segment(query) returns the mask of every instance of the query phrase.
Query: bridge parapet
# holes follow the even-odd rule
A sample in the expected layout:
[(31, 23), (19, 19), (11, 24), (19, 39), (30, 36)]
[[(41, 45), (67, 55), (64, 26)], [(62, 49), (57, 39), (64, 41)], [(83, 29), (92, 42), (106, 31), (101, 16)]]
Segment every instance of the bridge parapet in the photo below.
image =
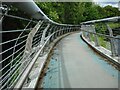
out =
[[(47, 51), (48, 53), (50, 43), (51, 43), (57, 38), (65, 34), (76, 31), (77, 31), (81, 30), (75, 27), (80, 27), (80, 25), (78, 26), (64, 24), (60, 24), (42, 19), (38, 21), (36, 20), (37, 21), (30, 19), (24, 18), (12, 15), (5, 14), (1, 12), (0, 11), (0, 15), (4, 16), (1, 19), (0, 17), (1, 24), (5, 16), (6, 17), (12, 18), (16, 19), (19, 19), (28, 22), (24, 29), (20, 30), (14, 30), (0, 31), (0, 34), (4, 35), (2, 36), (9, 35), (10, 35), (11, 32), (14, 36), (16, 34), (17, 37), (1, 42), (0, 45), (1, 47), (8, 46), (10, 47), (4, 49), (0, 52), (0, 56), (3, 56), (2, 60), (0, 60), (0, 65), (2, 65), (2, 67), (0, 69), (0, 89), (13, 88), (20, 88), (20, 90), (23, 86), (25, 82), (26, 83), (30, 81), (29, 74), (33, 67), (35, 63), (39, 56), (43, 56)], [(30, 28), (28, 27), (31, 27), (30, 24), (34, 25), (34, 27)], [(0, 8), (1, 10), (1, 6)], [(18, 37), (17, 35), (18, 33)]]
[[(101, 47), (105, 48), (104, 49), (103, 53), (106, 54), (107, 54), (113, 59), (114, 57), (115, 61), (118, 61), (116, 62), (120, 63), (119, 61), (120, 57), (119, 52), (119, 46), (120, 40), (119, 35), (114, 35), (112, 28), (109, 26), (109, 23), (112, 22), (113, 24), (116, 23), (120, 23), (119, 21), (120, 19), (119, 15), (118, 17), (108, 18), (99, 20), (95, 20), (82, 23), (81, 29), (83, 32), (83, 34), (84, 38), (95, 45), (96, 48), (99, 48), (99, 50), (100, 52), (100, 49), (102, 52), (102, 48), (101, 50), (100, 48)], [(104, 25), (104, 29), (102, 28), (102, 25)], [(98, 28), (98, 27), (100, 27), (99, 31)], [(102, 29), (103, 30), (104, 30), (104, 33), (103, 33)]]
[[(63, 35), (67, 34), (71, 32), (80, 31), (80, 29), (81, 25), (77, 25), (61, 24), (55, 22), (49, 19), (41, 10), (37, 7), (38, 13), (34, 13), (38, 15), (35, 15), (31, 12), (37, 12), (33, 10), (29, 13), (35, 16), (31, 17), (35, 19), (37, 18), (37, 20), (27, 19), (29, 18), (24, 18), (12, 15), (8, 15), (7, 13), (8, 11), (5, 13), (0, 12), (0, 15), (3, 17), (0, 17), (0, 24), (1, 24), (4, 17), (9, 17), (11, 18), (23, 20), (28, 22), (24, 29), (20, 30), (14, 30), (0, 31), (0, 34), (4, 35), (2, 36), (11, 35), (10, 32), (14, 37), (15, 33), (17, 37), (1, 42), (0, 43), (0, 47), (5, 47), (0, 53), (0, 56), (4, 56), (2, 58), (2, 60), (0, 60), (0, 65), (2, 66), (0, 69), (0, 89), (13, 88), (19, 88), (21, 89), (23, 87), (24, 83), (28, 83), (30, 80), (29, 75), (38, 58), (39, 57), (45, 55), (47, 51), (48, 53), (50, 43), (51, 43), (57, 38)], [(84, 33), (84, 36), (88, 38), (91, 43), (92, 41), (91, 34), (95, 35), (94, 36), (95, 45), (98, 47), (100, 46), (100, 42), (99, 41), (98, 36), (102, 36), (102, 35), (110, 39), (113, 38), (111, 44), (112, 47), (111, 48), (112, 52), (114, 50), (114, 52), (111, 53), (111, 55), (116, 54), (114, 48), (116, 48), (114, 46), (113, 39), (115, 39), (119, 40), (119, 37), (114, 37), (111, 35), (105, 35), (98, 33), (97, 32), (96, 28), (93, 24), (92, 26), (90, 22), (85, 23), (80, 23), (83, 24), (81, 29)], [(32, 4), (32, 8), (36, 7), (35, 3), (29, 2), (31, 3), (25, 3), (27, 4), (26, 7), (24, 2), (24, 9), (26, 12), (26, 8), (29, 8)], [(32, 28), (29, 28), (30, 24), (34, 24), (34, 28), (32, 25)], [(18, 9), (22, 9), (21, 4), (18, 5), (20, 5)], [(0, 9), (5, 8), (1, 6)], [(106, 19), (103, 21), (108, 21), (108, 19), (106, 20)], [(111, 30), (109, 27), (109, 31), (111, 32)], [(10, 46), (8, 47), (6, 48), (6, 46)], [(115, 18), (114, 18), (115, 20), (117, 19)], [(98, 19), (97, 23), (99, 21)], [(17, 35), (18, 33), (18, 37)]]

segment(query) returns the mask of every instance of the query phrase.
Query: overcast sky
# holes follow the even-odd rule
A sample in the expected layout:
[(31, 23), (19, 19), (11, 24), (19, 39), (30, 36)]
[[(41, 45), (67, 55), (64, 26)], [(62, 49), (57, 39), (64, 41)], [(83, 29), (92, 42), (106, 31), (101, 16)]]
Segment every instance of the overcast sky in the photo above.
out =
[(112, 7), (117, 7), (118, 9), (118, 4), (119, 0), (92, 0), (101, 6), (104, 6), (102, 7), (109, 5), (114, 6)]

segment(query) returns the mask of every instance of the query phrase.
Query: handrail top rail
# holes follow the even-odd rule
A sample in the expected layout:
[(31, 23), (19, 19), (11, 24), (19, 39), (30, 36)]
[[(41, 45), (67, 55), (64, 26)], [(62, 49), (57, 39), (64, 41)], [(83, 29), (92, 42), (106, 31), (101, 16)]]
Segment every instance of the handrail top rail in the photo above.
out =
[(120, 16), (114, 16), (116, 17), (105, 18), (103, 19), (93, 20), (85, 22), (80, 23), (82, 24), (89, 24), (102, 22), (115, 22), (119, 20), (120, 20)]
[[(33, 18), (37, 20), (45, 20), (45, 21), (50, 23), (53, 24), (60, 26), (69, 26), (74, 27), (78, 27), (82, 26), (78, 24), (79, 25), (65, 24), (61, 24), (54, 21), (47, 17), (44, 13), (36, 4), (33, 0), (30, 0), (30, 2), (19, 2), (21, 3), (15, 2), (10, 3), (12, 2), (4, 2), (5, 5), (6, 3), (9, 7), (9, 5), (13, 5), (21, 10), (25, 12), (31, 16), (31, 18)], [(26, 1), (28, 0), (24, 0)]]

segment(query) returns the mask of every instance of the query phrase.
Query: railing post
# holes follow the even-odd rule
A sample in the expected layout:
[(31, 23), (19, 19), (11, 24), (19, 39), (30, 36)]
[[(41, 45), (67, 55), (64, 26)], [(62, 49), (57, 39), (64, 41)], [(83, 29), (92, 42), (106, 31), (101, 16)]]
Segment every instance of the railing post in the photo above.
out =
[(74, 31), (76, 31), (76, 27), (74, 25)]
[(69, 27), (68, 32), (72, 31), (71, 30), (71, 27)]
[(59, 35), (58, 33), (59, 37), (61, 34), (61, 30), (60, 32), (61, 28), (60, 26)]
[(90, 32), (90, 26), (86, 25), (85, 27), (87, 27), (84, 29), (88, 30), (87, 37), (90, 42), (91, 42), (90, 34), (91, 30)]
[(59, 35), (59, 31), (61, 28), (62, 27), (58, 27), (58, 31), (56, 33), (56, 39)]
[(53, 32), (55, 32), (54, 35), (54, 39), (56, 39), (57, 38), (56, 31), (58, 31), (59, 26), (57, 26), (55, 31)]
[[(113, 38), (110, 38), (111, 50), (113, 58), (115, 55), (116, 57), (116, 52), (114, 40)], [(109, 32), (109, 36), (112, 37), (113, 37), (113, 33), (112, 30), (108, 24), (106, 24), (107, 28)]]
[(49, 31), (48, 34), (48, 36), (51, 35), (51, 32), (54, 26), (52, 26)]
[(61, 29), (61, 35), (65, 34), (64, 33), (64, 25)]
[(66, 33), (67, 27), (65, 27), (64, 31), (64, 35)]
[(70, 29), (70, 27), (69, 25), (67, 32), (68, 33)]
[(95, 26), (94, 25), (90, 26), (92, 27), (94, 35), (94, 38), (95, 46), (99, 46), (98, 38), (96, 34)]
[(72, 31), (73, 27), (71, 27), (70, 32)]
[(88, 32), (86, 32), (86, 27), (87, 26), (83, 25), (81, 27), (84, 34), (84, 37), (87, 38), (88, 38)]
[(114, 38), (116, 38), (115, 43), (116, 41), (115, 45), (116, 43), (116, 47), (115, 47), (117, 51), (118, 59), (119, 62), (120, 60), (120, 45), (119, 47), (120, 43), (120, 35), (118, 35)]
[(44, 30), (42, 36), (40, 43), (42, 46), (44, 44), (45, 40), (45, 36), (47, 31), (50, 26), (50, 24), (48, 24), (46, 28)]
[(84, 36), (85, 38), (86, 36), (86, 34), (84, 30), (85, 30), (85, 26), (83, 25), (82, 24), (80, 28)]
[(25, 52), (29, 52), (29, 54), (32, 48), (32, 43), (34, 35), (36, 34), (43, 22), (41, 21), (39, 21), (36, 26), (32, 29), (28, 36), (25, 49)]
[[(31, 31), (28, 35), (25, 48), (25, 51), (23, 55), (23, 59), (22, 59), (23, 61), (26, 57), (26, 56), (30, 54), (32, 50), (32, 44), (34, 35), (35, 35), (41, 26), (43, 22), (44, 21), (39, 21), (36, 25)], [(21, 67), (20, 70), (20, 72), (24, 69), (24, 65), (25, 66), (27, 61), (25, 62), (24, 63)], [(29, 76), (26, 80), (26, 83), (29, 79)]]
[[(52, 42), (55, 38), (55, 33), (52, 37)], [(54, 33), (57, 27), (58, 26), (55, 26), (53, 32), (51, 33)]]
[(69, 28), (71, 27), (67, 27), (67, 34), (69, 32)]
[(68, 25), (66, 33), (70, 32), (69, 31), (69, 27), (70, 28)]
[(68, 33), (66, 32), (67, 30), (67, 26), (64, 31), (64, 34)]
[(59, 29), (59, 27), (57, 27), (55, 32), (54, 36), (56, 40), (57, 37), (57, 35), (56, 31), (60, 30)]
[(66, 27), (63, 27), (63, 35), (65, 32)]
[(120, 0), (118, 3), (118, 9), (120, 12)]
[(67, 34), (69, 32), (69, 28), (70, 28), (68, 25)]
[(64, 27), (61, 27), (61, 31), (60, 29), (61, 33), (62, 36), (63, 34)]
[[(52, 29), (53, 31), (54, 27), (53, 25), (49, 31), (49, 35), (48, 33), (49, 37), (52, 33)], [(52, 40), (52, 36), (50, 39), (50, 43)]]
[(77, 28), (75, 26), (75, 31), (77, 31)]
[(63, 35), (63, 28), (65, 27), (61, 27), (61, 35)]

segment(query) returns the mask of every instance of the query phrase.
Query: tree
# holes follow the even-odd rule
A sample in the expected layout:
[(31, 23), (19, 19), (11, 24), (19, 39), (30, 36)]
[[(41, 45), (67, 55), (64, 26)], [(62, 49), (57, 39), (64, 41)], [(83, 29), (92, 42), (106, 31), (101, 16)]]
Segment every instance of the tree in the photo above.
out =
[(107, 6), (103, 8), (104, 11), (103, 12), (105, 16), (106, 17), (107, 17), (120, 16), (120, 10), (119, 12), (118, 8), (110, 6), (110, 5)]
[(47, 16), (54, 21), (61, 23), (72, 24), (80, 24), (81, 22), (97, 19), (108, 18), (106, 17), (120, 16), (120, 11), (118, 10), (119, 9), (111, 6), (102, 7), (92, 2), (44, 2), (40, 3), (42, 2), (37, 2), (38, 5)]

